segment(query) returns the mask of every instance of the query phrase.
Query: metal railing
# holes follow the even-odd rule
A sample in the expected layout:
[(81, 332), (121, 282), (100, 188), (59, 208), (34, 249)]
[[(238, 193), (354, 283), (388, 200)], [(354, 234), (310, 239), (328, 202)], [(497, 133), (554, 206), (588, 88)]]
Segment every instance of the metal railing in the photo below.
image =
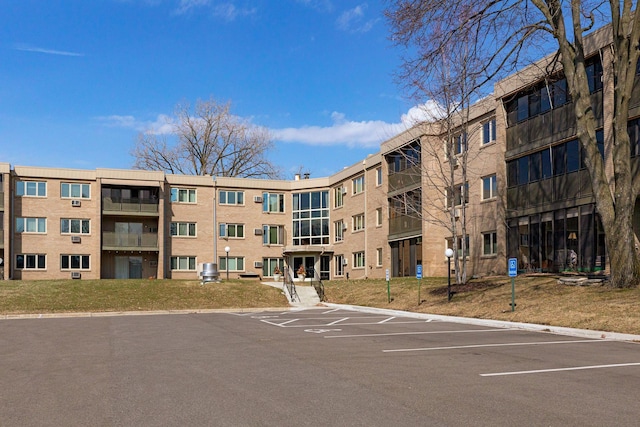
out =
[(108, 212), (138, 213), (155, 214), (159, 213), (159, 205), (157, 200), (137, 199), (133, 198), (129, 199), (113, 199), (106, 196), (103, 200), (103, 211)]
[(285, 269), (283, 277), (283, 288), (287, 291), (290, 298), (291, 302), (300, 302), (300, 299), (297, 293), (295, 284), (293, 280), (293, 273), (290, 267)]
[(129, 234), (112, 232), (103, 232), (103, 248), (134, 248), (138, 249), (142, 248), (151, 249), (158, 249), (158, 234), (156, 233)]
[(310, 268), (306, 270), (311, 280), (311, 284), (314, 288), (321, 302), (326, 300), (323, 282), (318, 274), (314, 269)]

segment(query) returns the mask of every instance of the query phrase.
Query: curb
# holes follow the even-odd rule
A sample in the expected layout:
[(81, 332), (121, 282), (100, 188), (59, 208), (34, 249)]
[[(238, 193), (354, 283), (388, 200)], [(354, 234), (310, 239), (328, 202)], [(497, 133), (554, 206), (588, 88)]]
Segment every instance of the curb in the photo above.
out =
[(588, 330), (573, 328), (525, 323), (495, 320), (428, 314), (419, 313), (396, 310), (331, 303), (322, 303), (328, 307), (349, 309), (351, 310), (376, 314), (386, 314), (421, 319), (442, 321), (500, 328), (506, 328), (540, 332), (544, 332), (577, 337), (608, 340), (640, 343), (640, 335), (627, 334), (612, 332)]
[(272, 307), (268, 308), (239, 308), (217, 309), (195, 309), (173, 310), (134, 311), (108, 312), (83, 312), (61, 313), (42, 313), (20, 314), (12, 314), (0, 315), (0, 320), (33, 319), (75, 318), (96, 318), (105, 317), (128, 316), (166, 315), (173, 314), (198, 314), (221, 313), (247, 313), (269, 311), (281, 311), (290, 310), (290, 307)]

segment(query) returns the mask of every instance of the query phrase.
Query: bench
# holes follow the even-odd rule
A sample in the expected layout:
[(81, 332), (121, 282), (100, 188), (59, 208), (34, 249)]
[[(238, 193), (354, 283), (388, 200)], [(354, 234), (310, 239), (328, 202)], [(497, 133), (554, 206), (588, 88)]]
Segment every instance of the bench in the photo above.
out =
[(260, 280), (262, 279), (258, 273), (240, 273), (239, 276), (239, 278), (243, 279), (247, 279), (256, 278)]

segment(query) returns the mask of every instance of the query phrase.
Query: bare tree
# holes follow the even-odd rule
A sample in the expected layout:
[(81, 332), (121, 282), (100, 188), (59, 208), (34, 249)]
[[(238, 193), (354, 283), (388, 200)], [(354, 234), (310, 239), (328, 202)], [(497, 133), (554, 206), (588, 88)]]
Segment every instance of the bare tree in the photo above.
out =
[(149, 131), (140, 134), (131, 153), (135, 159), (134, 168), (147, 170), (162, 170), (173, 174), (207, 175), (233, 177), (280, 178), (281, 170), (266, 158), (267, 152), (273, 148), (273, 142), (267, 129), (256, 126), (230, 113), (230, 103), (221, 104), (211, 99), (207, 101), (197, 101), (193, 112), (188, 104), (180, 105), (176, 107), (171, 136), (176, 142), (170, 145), (165, 136), (159, 136)]
[[(393, 39), (401, 45), (416, 47), (416, 55), (409, 55), (404, 62), (404, 76), (409, 85), (422, 81), (431, 60), (449, 46), (466, 44), (476, 52), (481, 52), (486, 60), (477, 74), (483, 76), (487, 81), (511, 73), (516, 67), (532, 62), (524, 55), (536, 47), (555, 44), (573, 103), (577, 126), (577, 135), (585, 155), (584, 162), (589, 172), (597, 209), (601, 219), (611, 263), (611, 283), (617, 287), (634, 286), (640, 282), (640, 259), (636, 250), (636, 238), (633, 228), (635, 202), (640, 192), (640, 174), (633, 174), (630, 156), (630, 143), (627, 127), (632, 90), (635, 82), (640, 40), (640, 17), (633, 9), (637, 4), (632, 0), (585, 1), (539, 0), (455, 0), (445, 2), (438, 0), (389, 0), (390, 6), (387, 12), (393, 31)], [(597, 122), (591, 103), (586, 68), (585, 35), (593, 29), (611, 23), (611, 64), (602, 64), (611, 68), (614, 105), (611, 118), (614, 129), (609, 143), (613, 173), (607, 175), (597, 144), (596, 135)], [(450, 19), (461, 14), (467, 17), (466, 22)]]

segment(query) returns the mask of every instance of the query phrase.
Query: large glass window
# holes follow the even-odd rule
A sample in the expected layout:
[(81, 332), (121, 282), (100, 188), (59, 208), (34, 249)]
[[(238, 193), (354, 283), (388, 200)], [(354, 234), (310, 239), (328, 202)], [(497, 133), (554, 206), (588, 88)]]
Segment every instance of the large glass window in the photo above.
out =
[(318, 245), (329, 244), (330, 227), (329, 224), (329, 191), (318, 191), (314, 192), (295, 193), (292, 198), (293, 202), (293, 244), (297, 246), (300, 245)]
[(353, 253), (353, 267), (356, 268), (361, 268), (365, 267), (365, 255), (364, 251), (361, 251)]
[(46, 255), (40, 254), (16, 254), (16, 269), (46, 269)]
[(333, 189), (334, 195), (334, 208), (338, 208), (343, 206), (344, 204), (344, 194), (346, 193), (346, 189), (342, 186)]
[(86, 219), (68, 219), (62, 218), (60, 224), (61, 230), (61, 234), (90, 234), (90, 220)]
[(285, 212), (284, 207), (284, 194), (274, 193), (266, 193), (266, 191), (263, 195), (263, 212), (276, 213), (281, 213)]
[(183, 236), (196, 237), (196, 223), (178, 222), (173, 222), (170, 226), (170, 230), (171, 236)]
[(225, 238), (244, 238), (244, 224), (237, 224), (219, 223), (219, 236)]
[(220, 190), (219, 195), (219, 204), (224, 205), (244, 205), (244, 191), (232, 191)]
[(171, 270), (186, 271), (196, 271), (196, 256), (175, 256), (171, 258)]
[(16, 196), (42, 197), (46, 197), (46, 182), (36, 181), (16, 181)]
[(334, 257), (335, 269), (335, 275), (338, 276), (343, 276), (344, 274), (344, 256), (342, 255), (337, 255)]
[(61, 198), (71, 198), (90, 199), (90, 184), (70, 183), (61, 183)]
[(344, 222), (343, 220), (339, 220), (334, 223), (334, 242), (339, 242), (343, 241), (344, 237), (344, 233), (345, 227)]
[(196, 189), (171, 188), (171, 202), (184, 203), (196, 203)]
[(90, 270), (90, 255), (70, 255), (62, 254), (61, 257), (61, 270)]
[(263, 258), (263, 270), (262, 275), (266, 277), (271, 277), (275, 274), (274, 272), (277, 268), (281, 275), (284, 271), (284, 258)]
[(364, 192), (364, 188), (365, 178), (364, 175), (357, 177), (352, 180), (352, 185), (353, 189), (352, 194), (358, 194)]
[(487, 144), (496, 140), (496, 121), (497, 120), (493, 119), (483, 124), (483, 144)]
[(16, 233), (46, 233), (46, 218), (25, 218), (18, 217), (16, 220)]
[(266, 245), (274, 244), (275, 245), (279, 245), (283, 244), (284, 227), (280, 225), (263, 225), (263, 244)]
[(497, 232), (490, 232), (482, 234), (483, 238), (483, 255), (493, 255), (497, 254)]
[(365, 226), (365, 218), (364, 214), (359, 214), (352, 217), (352, 229), (354, 232), (357, 231), (364, 230)]
[[(230, 257), (222, 256), (219, 260), (219, 271), (244, 271), (244, 257)], [(226, 267), (228, 263), (228, 268)]]

